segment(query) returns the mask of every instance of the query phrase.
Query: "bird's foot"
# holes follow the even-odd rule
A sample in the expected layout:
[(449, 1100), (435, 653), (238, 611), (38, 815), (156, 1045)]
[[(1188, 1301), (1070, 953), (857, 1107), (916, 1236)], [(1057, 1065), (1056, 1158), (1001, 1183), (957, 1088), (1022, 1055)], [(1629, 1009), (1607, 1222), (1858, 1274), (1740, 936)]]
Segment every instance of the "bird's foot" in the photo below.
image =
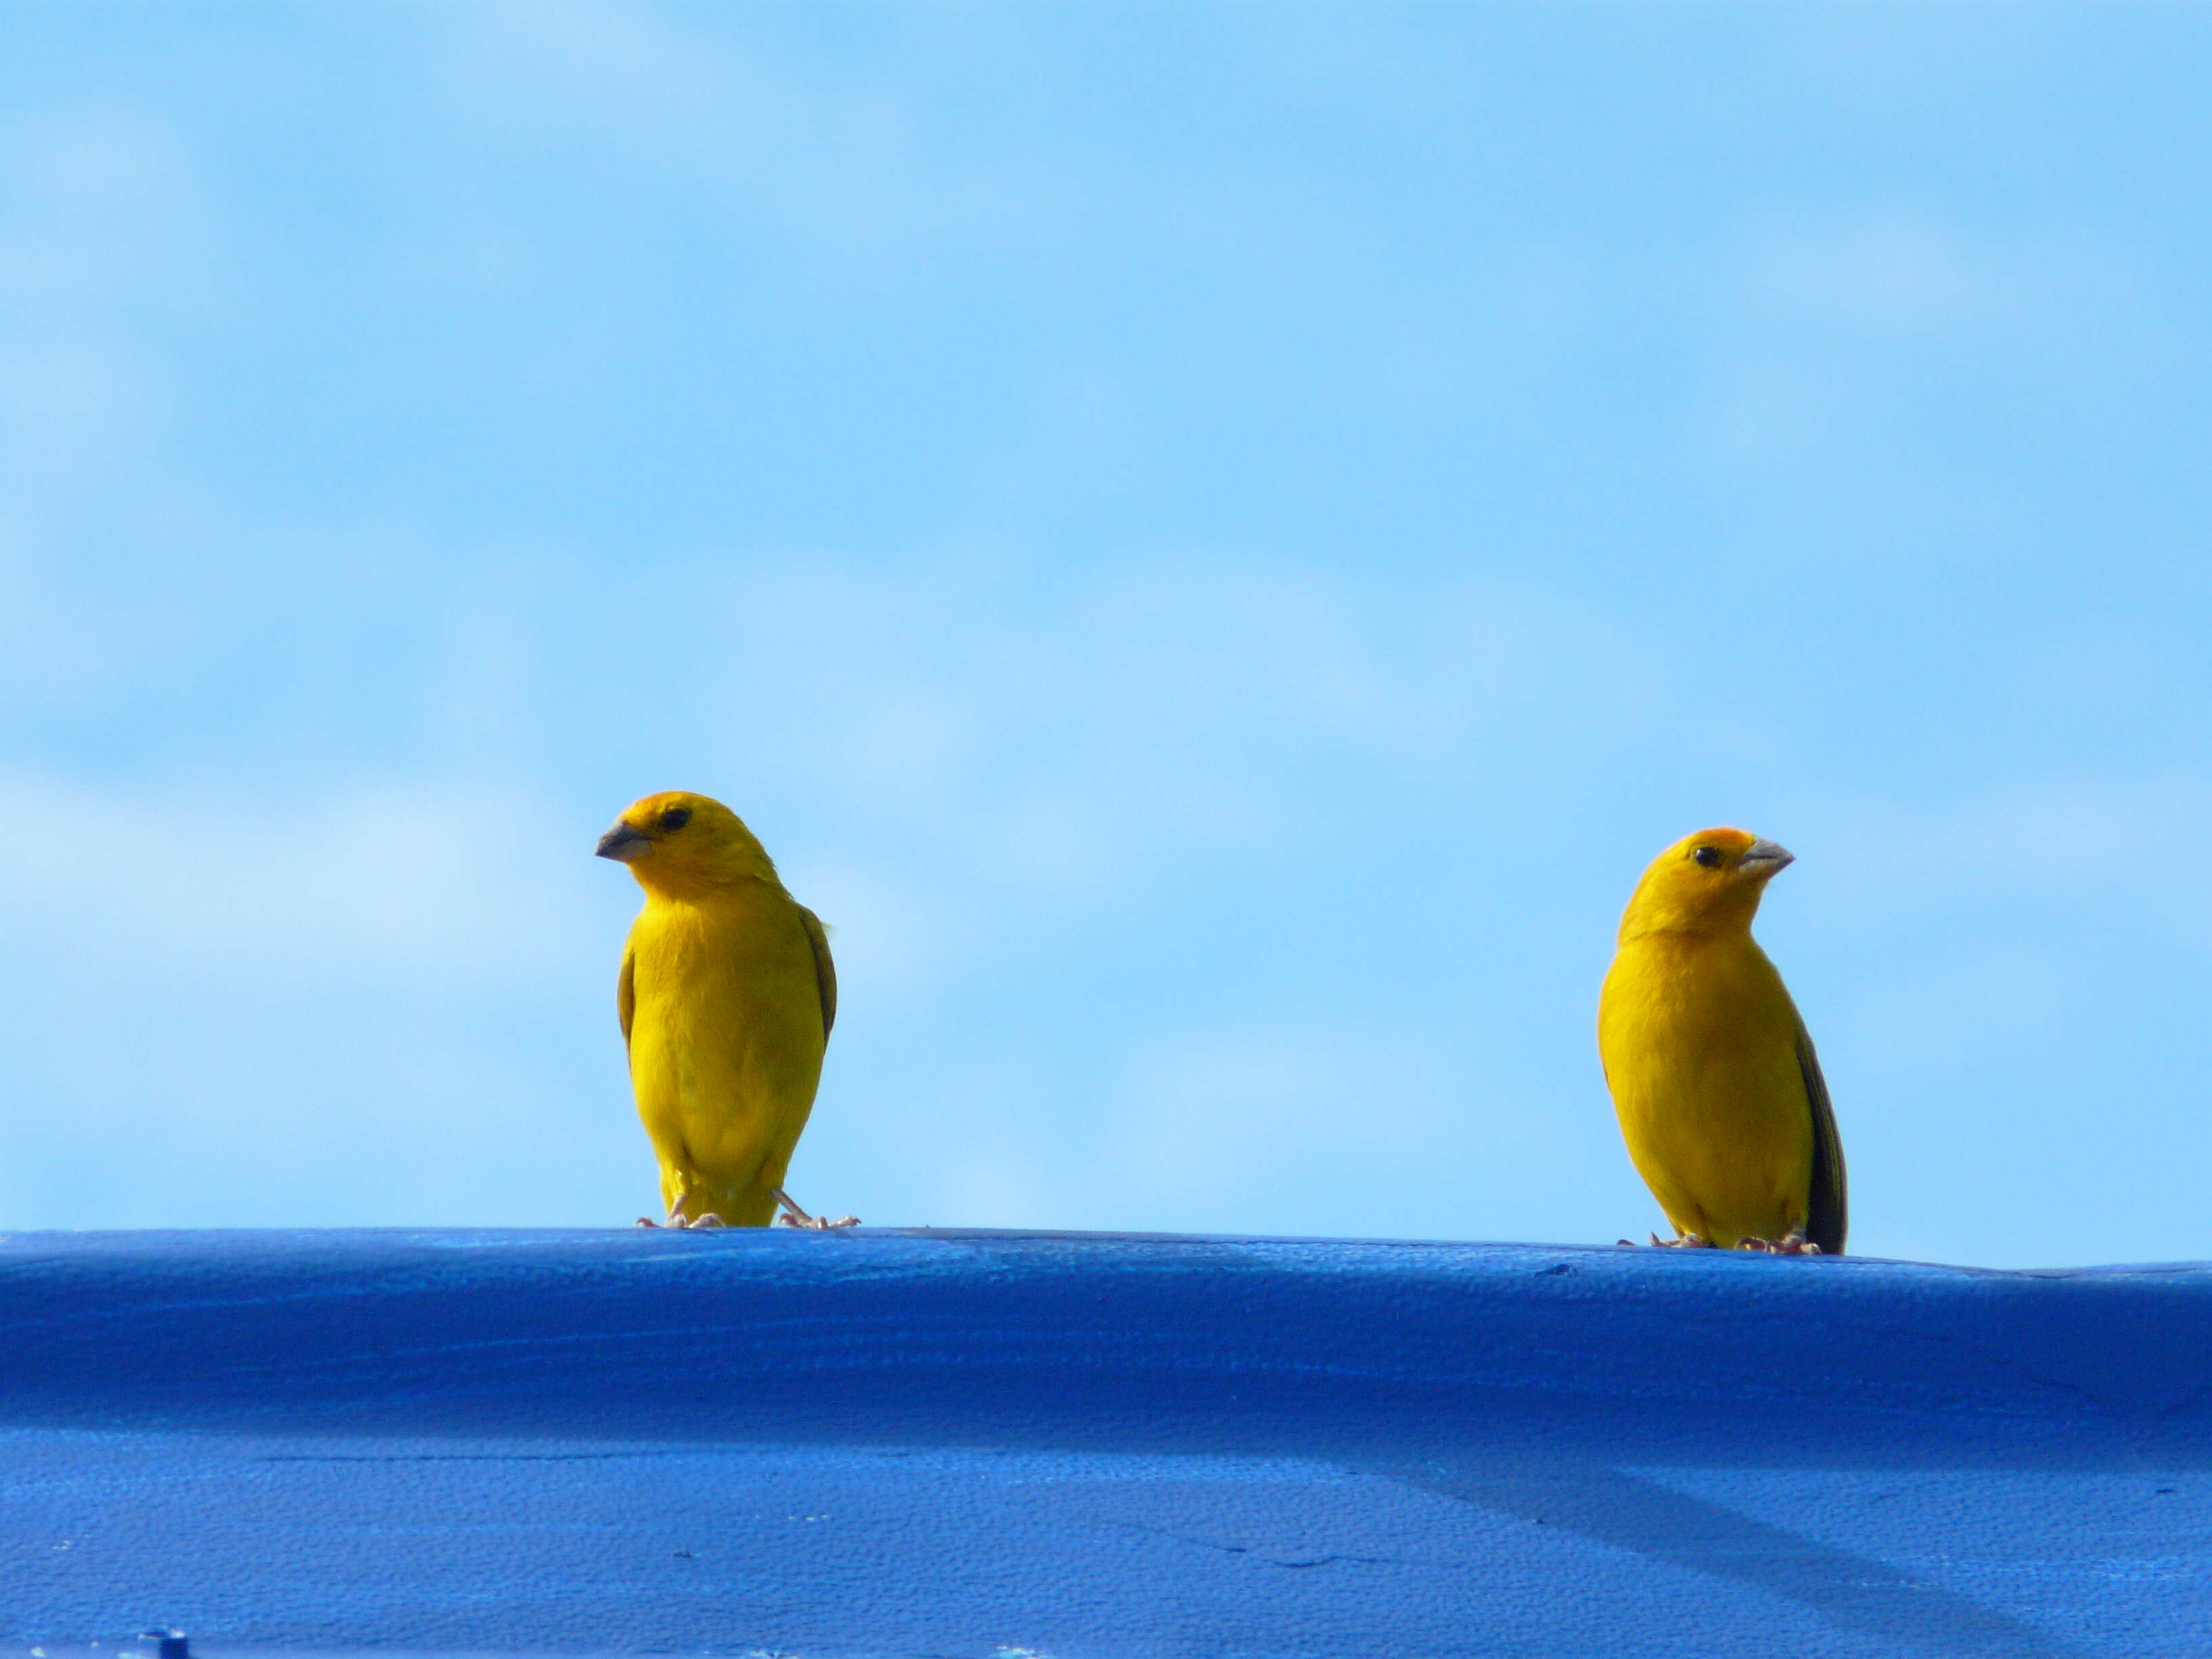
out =
[[(1650, 1243), (1653, 1247), (1684, 1249), (1709, 1247), (1709, 1241), (1696, 1233), (1685, 1233), (1671, 1239), (1662, 1239), (1655, 1233), (1650, 1234)], [(1632, 1241), (1623, 1240), (1624, 1244)]]
[(812, 1216), (807, 1213), (781, 1189), (776, 1189), (774, 1195), (781, 1209), (778, 1220), (783, 1224), (798, 1228), (824, 1231), (860, 1225), (859, 1217), (850, 1215), (834, 1218)]
[(1784, 1255), (1815, 1255), (1822, 1254), (1821, 1248), (1806, 1238), (1802, 1230), (1795, 1230), (1780, 1240), (1747, 1237), (1740, 1240), (1738, 1249), (1760, 1253)]
[(647, 1217), (639, 1217), (636, 1225), (646, 1228), (693, 1229), (724, 1228), (726, 1224), (719, 1215), (708, 1212), (694, 1218), (686, 1217), (679, 1212), (671, 1213), (665, 1220), (657, 1222)]

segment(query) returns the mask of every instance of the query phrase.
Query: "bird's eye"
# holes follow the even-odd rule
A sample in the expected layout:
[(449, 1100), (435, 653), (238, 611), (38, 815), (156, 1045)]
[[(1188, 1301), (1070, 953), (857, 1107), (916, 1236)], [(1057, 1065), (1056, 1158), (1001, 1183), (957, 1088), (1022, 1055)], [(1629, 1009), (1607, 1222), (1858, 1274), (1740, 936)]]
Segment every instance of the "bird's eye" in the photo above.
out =
[(1717, 866), (1723, 861), (1718, 849), (1710, 846), (1701, 845), (1692, 849), (1692, 857), (1699, 866), (1710, 868)]
[(692, 815), (690, 809), (676, 808), (662, 812), (657, 822), (658, 827), (663, 833), (672, 833), (679, 830), (688, 823)]

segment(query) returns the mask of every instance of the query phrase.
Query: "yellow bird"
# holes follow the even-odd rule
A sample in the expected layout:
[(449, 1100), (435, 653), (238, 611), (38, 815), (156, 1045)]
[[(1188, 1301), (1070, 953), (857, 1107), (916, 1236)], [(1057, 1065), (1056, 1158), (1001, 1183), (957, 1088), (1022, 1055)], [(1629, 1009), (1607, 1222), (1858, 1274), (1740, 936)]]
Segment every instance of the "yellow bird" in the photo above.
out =
[(702, 794), (677, 791), (648, 795), (629, 806), (598, 844), (597, 854), (626, 863), (647, 895), (627, 940), (617, 997), (637, 1109), (659, 1160), (667, 1225), (769, 1225), (781, 1206), (789, 1224), (804, 1226), (854, 1225), (853, 1217), (829, 1222), (808, 1216), (783, 1191), (787, 1167), (813, 1104), (837, 999), (834, 966), (823, 924), (786, 890), (762, 844), (731, 809)]
[(1794, 860), (1783, 848), (1735, 829), (1717, 828), (1690, 836), (1662, 854), (1646, 870), (1621, 919), (1616, 954), (1601, 989), (1598, 1024), (1600, 1055), (1630, 1156), (1679, 1236), (1672, 1243), (1840, 1255), (1847, 1230), (1846, 1171), (1832, 1106), (1810, 1036), (1777, 969), (1751, 936), (1751, 925), (1768, 880)]

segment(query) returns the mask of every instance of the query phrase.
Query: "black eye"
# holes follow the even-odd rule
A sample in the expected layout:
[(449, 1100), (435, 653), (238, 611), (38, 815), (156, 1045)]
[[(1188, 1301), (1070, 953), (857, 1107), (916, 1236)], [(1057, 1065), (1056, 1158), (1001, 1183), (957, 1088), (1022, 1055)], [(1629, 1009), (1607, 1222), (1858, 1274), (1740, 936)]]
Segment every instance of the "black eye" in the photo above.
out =
[(657, 821), (657, 826), (663, 833), (672, 833), (679, 830), (688, 823), (692, 815), (690, 809), (676, 808), (663, 812)]
[(1717, 866), (1723, 861), (1718, 849), (1710, 846), (1698, 846), (1692, 850), (1692, 856), (1698, 865), (1709, 868)]

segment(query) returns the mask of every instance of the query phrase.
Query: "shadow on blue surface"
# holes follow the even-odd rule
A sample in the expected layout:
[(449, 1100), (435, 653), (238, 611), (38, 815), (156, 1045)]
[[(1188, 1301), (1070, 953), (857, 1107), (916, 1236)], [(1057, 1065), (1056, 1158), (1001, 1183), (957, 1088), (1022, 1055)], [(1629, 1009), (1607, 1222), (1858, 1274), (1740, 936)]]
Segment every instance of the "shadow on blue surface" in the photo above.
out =
[(606, 1232), (19, 1235), (0, 1243), (0, 1632), (24, 1643), (106, 1643), (155, 1623), (183, 1625), (215, 1656), (231, 1647), (921, 1655), (2199, 1655), (2212, 1622), (2212, 1273), (2191, 1267), (2022, 1273), (1711, 1253), (961, 1232)]

